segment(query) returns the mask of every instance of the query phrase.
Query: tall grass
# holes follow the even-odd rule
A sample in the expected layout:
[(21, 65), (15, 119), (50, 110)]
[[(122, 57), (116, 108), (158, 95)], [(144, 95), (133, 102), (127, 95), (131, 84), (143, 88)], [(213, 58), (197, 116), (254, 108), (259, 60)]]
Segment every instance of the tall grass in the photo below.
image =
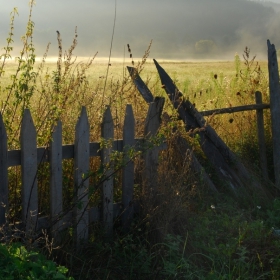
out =
[[(278, 197), (269, 204), (257, 204), (261, 199), (247, 203), (240, 201), (226, 193), (212, 194), (201, 180), (201, 176), (190, 169), (189, 153), (183, 155), (176, 139), (182, 137), (192, 144), (194, 150), (208, 173), (212, 173), (195, 139), (191, 138), (184, 130), (182, 122), (177, 120), (177, 115), (168, 99), (163, 110), (171, 115), (171, 122), (162, 123), (161, 132), (165, 135), (168, 148), (160, 153), (159, 177), (158, 186), (160, 202), (156, 207), (141, 191), (141, 160), (137, 158), (135, 186), (135, 195), (143, 210), (134, 218), (130, 232), (123, 232), (116, 218), (114, 230), (115, 236), (111, 243), (104, 242), (102, 225), (98, 224), (91, 225), (90, 241), (85, 249), (77, 252), (67, 238), (72, 232), (65, 233), (65, 244), (55, 250), (51, 239), (46, 235), (34, 243), (40, 245), (43, 252), (60, 263), (67, 266), (76, 279), (280, 279), (279, 237), (277, 231), (280, 227), (279, 211), (280, 205)], [(121, 135), (125, 104), (129, 103), (133, 104), (138, 129), (137, 136), (141, 136), (145, 117), (148, 106), (140, 96), (123, 68), (118, 68), (121, 73), (112, 72), (114, 65), (110, 66), (111, 75), (106, 71), (94, 75), (95, 56), (84, 62), (78, 62), (75, 57), (75, 49), (77, 45), (77, 30), (75, 30), (72, 45), (65, 51), (62, 43), (63, 35), (57, 32), (58, 51), (57, 64), (47, 64), (48, 46), (41, 62), (36, 64), (36, 53), (32, 38), (35, 24), (32, 20), (33, 1), (31, 1), (30, 11), (25, 34), (22, 38), (22, 49), (14, 64), (9, 63), (13, 49), (13, 33), (16, 10), (11, 13), (11, 24), (6, 46), (1, 57), (0, 77), (1, 95), (1, 111), (8, 134), (9, 149), (19, 149), (19, 133), (23, 111), (26, 107), (31, 110), (38, 136), (37, 141), (39, 146), (47, 146), (51, 140), (52, 130), (58, 119), (62, 119), (64, 144), (73, 142), (75, 124), (82, 105), (87, 107), (91, 131), (91, 141), (100, 140), (100, 125), (105, 105), (111, 105), (117, 136)], [(255, 58), (250, 58), (250, 50), (246, 47), (242, 61), (237, 54), (229, 70), (229, 75), (225, 75), (218, 64), (217, 71), (212, 68), (202, 71), (206, 64), (198, 64), (196, 70), (201, 75), (185, 76), (186, 68), (184, 64), (163, 64), (187, 99), (191, 100), (199, 110), (233, 106), (254, 103), (254, 93), (257, 89), (263, 93), (264, 102), (268, 102), (268, 84), (267, 75)], [(232, 149), (251, 165), (257, 173), (258, 167), (255, 119), (254, 112), (246, 112), (219, 116), (210, 116), (207, 120), (218, 132)], [(131, 48), (128, 44), (128, 55), (131, 62), (143, 76), (147, 84), (154, 94), (164, 96), (159, 80), (146, 62), (151, 47), (150, 43), (140, 62), (134, 63)], [(17, 167), (9, 169), (10, 206), (10, 222), (19, 220), (20, 202), (20, 171)], [(46, 215), (49, 211), (49, 197), (48, 164), (38, 166), (40, 212)], [(73, 161), (65, 160), (63, 164), (63, 185), (64, 209), (72, 201), (74, 190)], [(91, 172), (97, 176), (91, 178), (92, 186), (98, 181), (100, 162), (94, 158), (91, 162)], [(265, 121), (268, 145), (271, 138), (269, 112), (267, 112)], [(98, 204), (98, 194), (92, 196), (91, 204)], [(34, 246), (24, 239), (19, 239), (30, 247)], [(7, 241), (13, 241), (16, 237), (9, 238), (5, 236)], [(218, 184), (213, 173), (212, 180)], [(116, 198), (120, 189), (116, 188)]]

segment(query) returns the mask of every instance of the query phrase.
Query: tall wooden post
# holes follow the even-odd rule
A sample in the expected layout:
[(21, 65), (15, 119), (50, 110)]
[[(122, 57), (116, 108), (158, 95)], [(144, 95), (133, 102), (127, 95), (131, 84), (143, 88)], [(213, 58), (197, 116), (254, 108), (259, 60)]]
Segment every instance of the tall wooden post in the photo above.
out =
[(275, 186), (280, 190), (280, 94), (279, 75), (277, 58), (277, 54), (274, 43), (272, 45), (268, 39), (267, 43), (268, 49), (268, 65), (269, 79), (270, 99), (270, 103), (271, 117), (272, 127), (273, 149), (274, 173), (275, 175)]

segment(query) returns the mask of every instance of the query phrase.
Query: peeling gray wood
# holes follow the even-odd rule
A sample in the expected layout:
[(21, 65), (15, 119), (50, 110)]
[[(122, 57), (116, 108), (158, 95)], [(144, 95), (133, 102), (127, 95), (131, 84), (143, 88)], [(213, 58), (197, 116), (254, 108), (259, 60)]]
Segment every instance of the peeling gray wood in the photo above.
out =
[(113, 175), (112, 177), (113, 171), (113, 165), (110, 159), (110, 155), (112, 150), (111, 141), (113, 141), (114, 135), (114, 125), (111, 113), (110, 107), (108, 105), (103, 116), (103, 120), (101, 130), (101, 136), (105, 142), (105, 146), (101, 149), (101, 161), (104, 168), (104, 178), (106, 178), (102, 185), (102, 212), (103, 210), (102, 216), (106, 239), (111, 239), (113, 235)]
[(20, 135), (21, 151), (21, 160), (22, 182), (22, 210), (23, 220), (26, 224), (26, 229), (31, 232), (35, 230), (38, 216), (38, 200), (37, 177), (37, 155), (36, 136), (36, 132), (34, 124), (29, 110), (25, 108), (24, 112)]
[(76, 125), (75, 134), (74, 162), (75, 174), (76, 202), (75, 208), (76, 236), (76, 240), (79, 245), (81, 240), (88, 240), (88, 227), (89, 223), (88, 206), (88, 198), (89, 178), (88, 180), (90, 150), (89, 143), (89, 126), (88, 119), (85, 107), (82, 107), (81, 114)]
[(126, 110), (123, 130), (124, 160), (123, 174), (122, 185), (122, 199), (123, 207), (122, 222), (124, 229), (128, 229), (132, 220), (133, 216), (133, 212), (134, 208), (133, 203), (134, 178), (134, 161), (130, 157), (129, 153), (131, 149), (135, 149), (135, 120), (133, 112), (131, 105), (127, 105)]
[(63, 222), (59, 216), (62, 214), (63, 207), (62, 192), (62, 124), (59, 120), (54, 128), (52, 136), (52, 140), (50, 144), (50, 191), (51, 213), (51, 220), (53, 224), (54, 222), (52, 229), (53, 237), (56, 238), (58, 237), (57, 233), (61, 226), (62, 222)]
[[(256, 111), (257, 123), (258, 142), (259, 148), (260, 162), (260, 166), (263, 178), (268, 181), (269, 180), (267, 162), (266, 149), (265, 140), (264, 121), (263, 110), (261, 109), (259, 109)], [(257, 104), (262, 104), (262, 96), (261, 92), (257, 91), (255, 94), (256, 105)]]
[(8, 167), (7, 146), (7, 135), (3, 120), (1, 113), (0, 114), (0, 226), (6, 223), (6, 214), (8, 210)]
[(146, 119), (145, 120), (144, 132), (144, 136), (152, 146), (147, 148), (144, 155), (144, 166), (145, 164), (144, 170), (145, 188), (144, 193), (151, 193), (152, 197), (156, 193), (158, 188), (157, 183), (157, 176), (159, 147), (155, 146), (151, 140), (156, 137), (161, 121), (161, 116), (164, 104), (165, 99), (161, 97), (156, 97), (154, 102), (150, 103)]
[(274, 172), (275, 176), (275, 186), (280, 190), (280, 95), (279, 74), (277, 56), (277, 52), (273, 43), (272, 45), (268, 39), (267, 43), (268, 51), (268, 63), (269, 81), (270, 101), (271, 117), (272, 127), (273, 149)]

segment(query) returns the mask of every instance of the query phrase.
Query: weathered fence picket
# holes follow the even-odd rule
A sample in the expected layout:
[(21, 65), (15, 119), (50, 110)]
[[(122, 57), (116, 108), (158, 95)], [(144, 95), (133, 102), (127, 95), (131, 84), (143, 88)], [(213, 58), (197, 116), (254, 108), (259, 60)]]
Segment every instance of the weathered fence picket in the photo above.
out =
[[(56, 243), (60, 240), (59, 231), (70, 226), (74, 228), (75, 240), (78, 246), (81, 240), (87, 240), (89, 233), (88, 227), (91, 222), (103, 221), (106, 238), (112, 237), (114, 219), (121, 214), (122, 223), (125, 229), (128, 229), (133, 216), (134, 206), (133, 196), (134, 176), (133, 150), (144, 151), (146, 138), (135, 139), (135, 123), (132, 106), (127, 105), (124, 123), (123, 140), (114, 140), (114, 124), (109, 105), (104, 113), (101, 134), (102, 139), (101, 143), (89, 141), (89, 126), (86, 108), (83, 107), (75, 128), (75, 143), (71, 145), (62, 145), (62, 124), (59, 120), (53, 130), (52, 139), (48, 148), (36, 147), (36, 130), (29, 110), (25, 110), (23, 118), (20, 136), (21, 150), (7, 151), (7, 137), (4, 124), (0, 113), (0, 192), (0, 221), (2, 226), (6, 221), (8, 201), (8, 167), (21, 165), (22, 195), (22, 218), (23, 224), (29, 232), (38, 230), (42, 228), (50, 228)], [(89, 177), (90, 173), (89, 159), (94, 156), (99, 156), (104, 170), (102, 186), (102, 203), (101, 208), (96, 207), (88, 208)], [(38, 217), (38, 193), (37, 174), (38, 166), (44, 162), (50, 162), (50, 217)], [(63, 212), (62, 179), (63, 175), (62, 164), (63, 159), (70, 159), (74, 158), (74, 178), (76, 190), (73, 210), (69, 209)], [(111, 155), (114, 150), (124, 152), (124, 165), (118, 168), (123, 168), (122, 203), (115, 204), (113, 199), (113, 180), (115, 172)], [(155, 112), (149, 107), (150, 112), (159, 119), (162, 110)], [(158, 130), (150, 131), (146, 130), (147, 135), (155, 135)], [(161, 145), (160, 149), (165, 148)]]
[(52, 231), (54, 237), (58, 238), (58, 235), (56, 234), (61, 227), (63, 220), (59, 216), (62, 212), (63, 199), (62, 194), (62, 124), (59, 120), (54, 128), (52, 136), (52, 140), (50, 143), (50, 191), (51, 213), (51, 221), (53, 224)]
[[(144, 169), (144, 175), (145, 181), (144, 192), (149, 194), (153, 197), (157, 190), (157, 177), (158, 159), (159, 147), (154, 147), (147, 150), (144, 156), (145, 160), (144, 161), (145, 164)], [(155, 136), (158, 131), (161, 121), (161, 115), (163, 108), (165, 99), (161, 97), (156, 97), (152, 103), (151, 101), (149, 108), (147, 116), (145, 122), (144, 133), (150, 140)]]
[(82, 111), (80, 116), (76, 125), (75, 136), (74, 160), (75, 178), (74, 177), (75, 182), (76, 201), (75, 210), (75, 227), (77, 242), (82, 239), (87, 240), (88, 238), (88, 213), (87, 209), (89, 200), (88, 199), (88, 195), (89, 179), (88, 181), (89, 165), (90, 152), (89, 141), (89, 126), (88, 119), (85, 107), (82, 107)]
[(21, 151), (21, 161), (22, 183), (22, 218), (25, 223), (27, 231), (32, 231), (36, 228), (38, 211), (38, 200), (37, 177), (37, 153), (36, 134), (36, 130), (29, 110), (25, 108), (24, 112), (20, 135)]
[(133, 188), (131, 188), (131, 185), (134, 185), (134, 163), (131, 159), (129, 155), (131, 147), (135, 147), (135, 121), (133, 111), (131, 105), (127, 105), (126, 110), (124, 123), (123, 134), (123, 143), (124, 161), (125, 165), (123, 169), (122, 188), (122, 199), (123, 205), (122, 224), (125, 230), (128, 229), (132, 220), (134, 212), (133, 197)]
[[(268, 181), (269, 180), (267, 163), (266, 148), (265, 139), (264, 122), (263, 109), (258, 109), (256, 110), (257, 124), (258, 142), (259, 148), (260, 166), (263, 178)], [(262, 104), (262, 96), (261, 92), (257, 91), (255, 94), (255, 98), (256, 104)]]
[(114, 138), (114, 127), (113, 120), (109, 105), (107, 107), (104, 114), (101, 132), (101, 136), (104, 141), (104, 146), (101, 151), (101, 157), (102, 165), (106, 167), (106, 170), (104, 174), (106, 180), (104, 180), (102, 188), (102, 203), (103, 203), (102, 207), (103, 213), (102, 212), (104, 226), (107, 238), (111, 237), (113, 233), (113, 175), (112, 177), (114, 171), (112, 163), (110, 160), (110, 155), (112, 151), (112, 142), (111, 142)]
[(271, 117), (272, 127), (273, 149), (274, 172), (275, 176), (275, 186), (280, 190), (280, 108), (280, 93), (279, 74), (277, 58), (277, 52), (273, 43), (272, 45), (268, 39), (267, 43), (268, 51), (268, 65), (269, 79), (270, 101), (270, 105)]

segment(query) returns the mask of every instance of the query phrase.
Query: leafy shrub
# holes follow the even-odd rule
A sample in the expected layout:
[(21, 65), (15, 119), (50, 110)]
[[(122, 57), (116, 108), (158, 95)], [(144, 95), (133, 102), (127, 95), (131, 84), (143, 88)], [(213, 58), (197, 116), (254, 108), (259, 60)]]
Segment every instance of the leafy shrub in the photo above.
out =
[(48, 260), (41, 254), (37, 252), (33, 251), (28, 251), (22, 244), (14, 243), (9, 245), (0, 244), (0, 279), (31, 279), (68, 279), (70, 280), (75, 278), (65, 276), (68, 270), (68, 269), (63, 266), (58, 266), (52, 261)]

